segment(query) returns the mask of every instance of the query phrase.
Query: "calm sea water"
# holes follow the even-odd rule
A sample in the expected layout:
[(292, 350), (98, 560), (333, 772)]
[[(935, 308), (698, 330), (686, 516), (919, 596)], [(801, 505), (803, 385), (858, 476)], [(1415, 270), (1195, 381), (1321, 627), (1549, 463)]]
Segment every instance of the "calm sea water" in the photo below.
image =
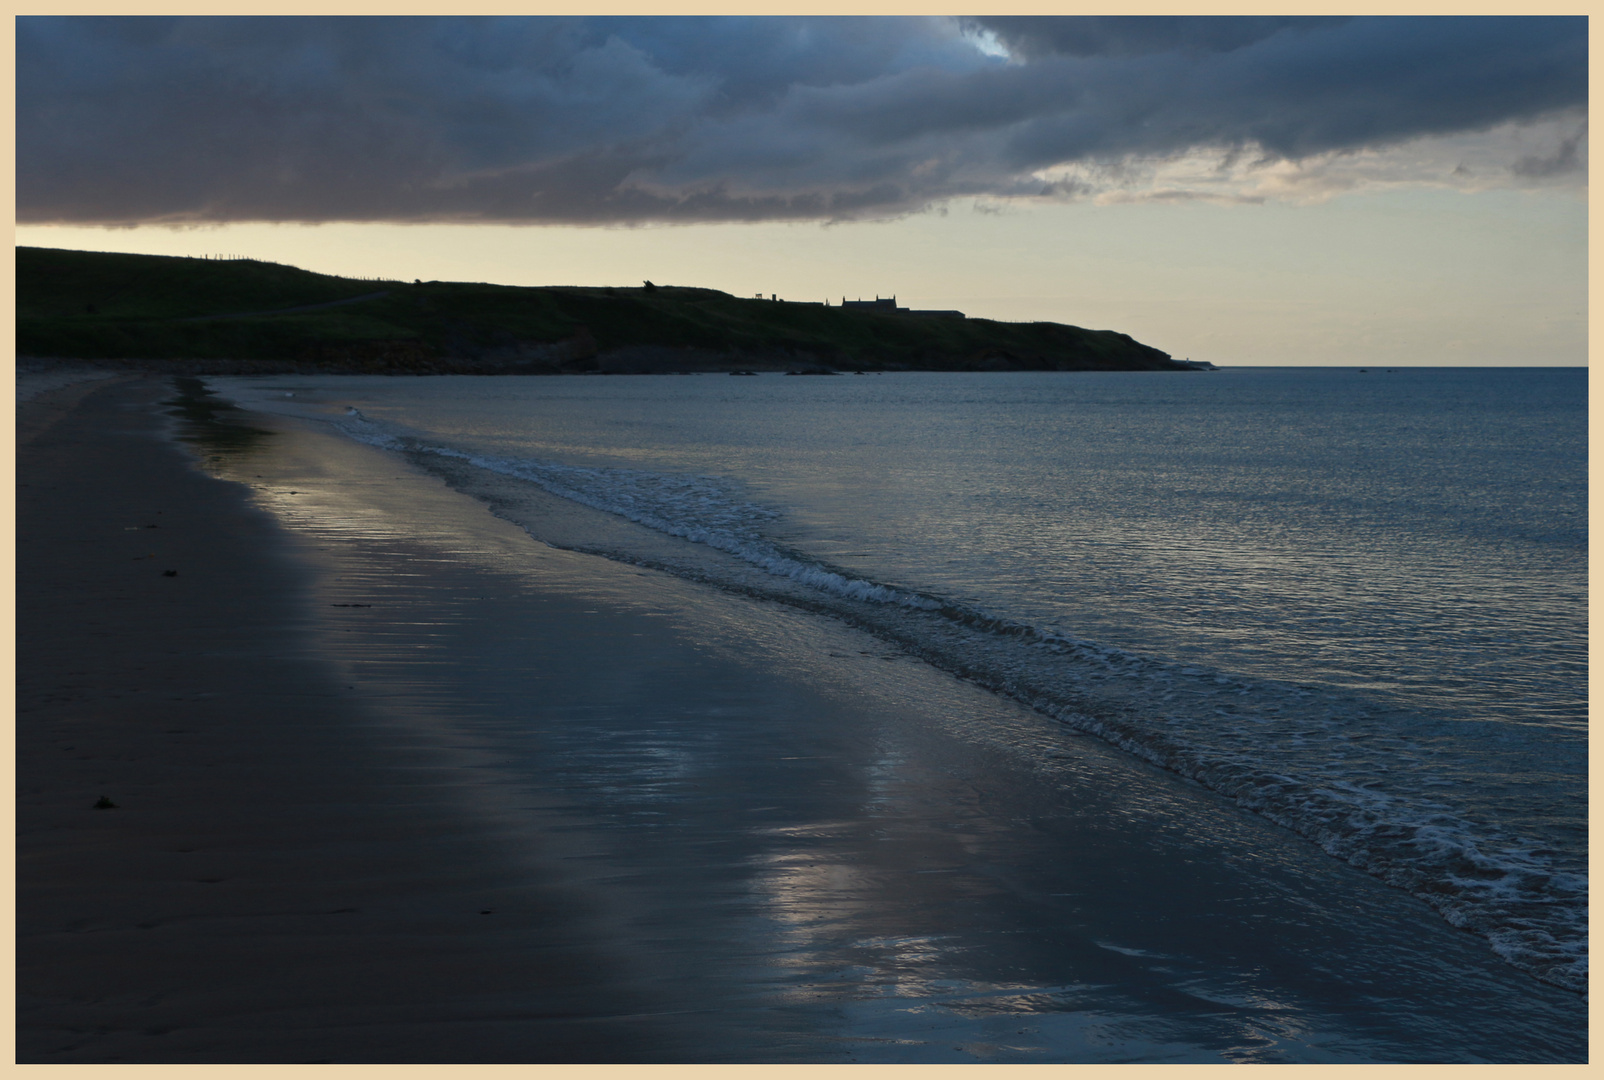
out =
[(673, 572), (737, 595), (783, 602), (864, 628), (946, 670), (1209, 787), (1338, 857), (1424, 899), (1514, 965), (1557, 985), (1581, 990), (1586, 980), (1586, 372), (1580, 369), (1241, 369), (1199, 374), (899, 374), (828, 377), (319, 378), (214, 380), (218, 388), (255, 407), (322, 418), (353, 438), (408, 455), (550, 543)]

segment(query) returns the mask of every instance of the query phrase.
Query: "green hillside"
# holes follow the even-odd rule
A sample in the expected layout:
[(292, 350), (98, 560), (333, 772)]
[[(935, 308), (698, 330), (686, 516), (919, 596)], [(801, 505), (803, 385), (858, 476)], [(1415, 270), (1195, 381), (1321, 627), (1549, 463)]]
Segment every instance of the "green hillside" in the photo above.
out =
[(353, 280), (252, 260), (222, 260), (17, 248), (17, 346), (19, 355), (168, 364), (176, 370), (551, 372), (843, 368), (869, 370), (1161, 370), (1181, 367), (1166, 354), (1113, 331), (1094, 331), (1052, 323), (1004, 323), (981, 319), (946, 319), (745, 298), (697, 287), (512, 287), (487, 284)]

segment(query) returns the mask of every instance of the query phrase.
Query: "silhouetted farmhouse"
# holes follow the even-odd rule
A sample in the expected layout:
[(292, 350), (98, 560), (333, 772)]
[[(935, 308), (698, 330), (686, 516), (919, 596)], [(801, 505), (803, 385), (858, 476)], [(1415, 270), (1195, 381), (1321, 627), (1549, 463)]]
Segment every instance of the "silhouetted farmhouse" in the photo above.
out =
[(914, 309), (897, 306), (895, 297), (881, 298), (877, 296), (874, 301), (848, 301), (843, 297), (841, 307), (863, 309), (881, 313), (929, 317), (966, 318), (964, 313), (956, 310)]

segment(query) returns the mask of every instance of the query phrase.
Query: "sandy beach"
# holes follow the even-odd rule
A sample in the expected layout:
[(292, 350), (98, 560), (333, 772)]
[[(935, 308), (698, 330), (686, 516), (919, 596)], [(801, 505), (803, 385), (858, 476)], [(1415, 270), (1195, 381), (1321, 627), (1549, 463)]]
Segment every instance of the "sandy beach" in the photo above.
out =
[(1585, 1052), (1584, 1001), (1504, 965), (1428, 908), (1216, 797), (838, 623), (625, 564), (548, 547), (402, 459), (309, 426), (251, 413), (227, 438), (175, 427), (173, 381), (127, 377), (48, 388), (18, 409), (18, 1059), (24, 1063), (1290, 1061), (1575, 1060)]
[(1584, 1065), (1589, 1062), (1592, 787), (1588, 133), (1590, 23), (1582, 16), (708, 16), (146, 17), (46, 13), (14, 20), (13, 547), (14, 1056), (25, 1066), (534, 1068), (879, 1065)]
[(521, 871), (480, 824), (466, 825), (437, 750), (373, 735), (373, 715), (308, 647), (306, 583), (289, 562), (288, 538), (238, 491), (203, 476), (160, 433), (150, 405), (171, 392), (163, 382), (72, 385), (29, 403), (19, 467), (19, 760), (18, 1055), (21, 1062), (629, 1060), (645, 1039), (618, 985), (599, 995), (608, 961), (574, 944), (573, 924), (587, 915), (557, 883)]

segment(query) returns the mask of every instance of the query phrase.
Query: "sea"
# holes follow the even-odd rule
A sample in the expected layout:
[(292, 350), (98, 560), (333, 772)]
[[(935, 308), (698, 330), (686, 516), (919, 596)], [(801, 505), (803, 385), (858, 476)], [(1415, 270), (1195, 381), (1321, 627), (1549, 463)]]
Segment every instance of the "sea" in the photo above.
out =
[[(1204, 798), (1290, 860), (1357, 896), (1391, 897), (1473, 947), (1498, 985), (1488, 1017), (1519, 999), (1506, 1032), (1487, 1019), (1475, 1043), (1453, 1032), (1451, 992), (1414, 1034), (1353, 1036), (1351, 1055), (1313, 1038), (1289, 1056), (1234, 1060), (1582, 1060), (1585, 1030), (1559, 1035), (1582, 1012), (1587, 981), (1587, 373), (1581, 368), (1287, 368), (1161, 373), (889, 373), (515, 377), (279, 376), (208, 378), (214, 394), (401, 461), (525, 532), (534, 549), (561, 550), (659, 577), (733, 608), (846, 630), (939, 679), (1014, 710), (1006, 739), (983, 707), (949, 708), (946, 735), (984, 755), (1002, 739), (1050, 775), (1062, 745), (1082, 744)], [(855, 1023), (886, 1060), (922, 1039), (887, 1036), (858, 1004)], [(1239, 987), (1199, 1000), (1283, 1016)], [(1122, 1060), (1201, 1060), (1160, 1039)], [(1030, 927), (1052, 928), (1052, 893), (1041, 893)], [(1342, 966), (1341, 956), (1307, 944), (1307, 967)], [(1140, 944), (1103, 943), (1122, 957), (1150, 955)]]

